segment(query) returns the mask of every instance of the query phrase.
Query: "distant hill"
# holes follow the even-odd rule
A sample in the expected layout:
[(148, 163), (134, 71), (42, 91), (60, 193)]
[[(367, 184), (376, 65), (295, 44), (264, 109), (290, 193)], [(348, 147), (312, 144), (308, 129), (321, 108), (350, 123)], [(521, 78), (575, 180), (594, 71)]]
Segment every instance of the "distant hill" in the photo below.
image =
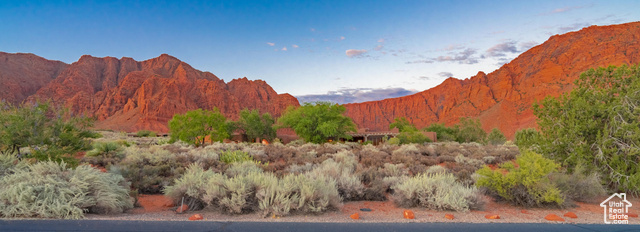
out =
[(602, 66), (640, 63), (640, 21), (625, 24), (606, 26), (592, 26), (578, 31), (550, 37), (546, 42), (530, 49), (492, 73), (486, 74), (482, 72), (465, 80), (450, 78), (433, 88), (409, 96), (354, 104), (346, 104), (346, 115), (352, 118), (359, 127), (374, 129), (388, 129), (388, 125), (397, 117), (405, 117), (420, 128), (435, 122), (439, 122), (451, 125), (459, 121), (459, 117), (468, 117), (479, 118), (486, 132), (497, 127), (511, 139), (518, 129), (534, 127), (536, 119), (531, 110), (532, 103), (540, 100), (547, 96), (558, 96), (571, 90), (574, 82), (584, 70)]

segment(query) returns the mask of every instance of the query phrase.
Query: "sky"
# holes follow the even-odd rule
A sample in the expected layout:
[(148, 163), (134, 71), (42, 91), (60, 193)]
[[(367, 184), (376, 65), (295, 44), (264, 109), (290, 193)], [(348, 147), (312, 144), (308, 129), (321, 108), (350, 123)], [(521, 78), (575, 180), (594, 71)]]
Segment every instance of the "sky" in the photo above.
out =
[(482, 71), (489, 74), (528, 49), (543, 42), (553, 35), (574, 31), (592, 25), (606, 25), (640, 21), (640, 1), (561, 1), (557, 0), (515, 1), (405, 1), (401, 0), (279, 1), (271, 0), (261, 1), (32, 1), (0, 0), (0, 51), (12, 53), (32, 53), (47, 59), (73, 63), (85, 54), (100, 57), (130, 57), (140, 61), (157, 57), (165, 52), (202, 71), (209, 71), (225, 81), (245, 77), (251, 80), (264, 79), (277, 93), (290, 93), (302, 101), (324, 100), (339, 103), (361, 102), (408, 95), (434, 87), (449, 77), (466, 79)]

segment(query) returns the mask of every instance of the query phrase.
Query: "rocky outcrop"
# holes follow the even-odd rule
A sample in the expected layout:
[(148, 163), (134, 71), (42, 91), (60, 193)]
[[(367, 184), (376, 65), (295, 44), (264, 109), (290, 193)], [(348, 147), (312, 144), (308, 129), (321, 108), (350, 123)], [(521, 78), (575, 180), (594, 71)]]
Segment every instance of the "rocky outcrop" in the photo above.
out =
[(4, 100), (12, 104), (16, 104), (20, 103), (30, 96), (36, 93), (36, 91), (43, 87), (56, 78), (58, 74), (69, 65), (59, 61), (53, 61), (31, 54), (25, 54), (21, 53), (15, 54), (0, 52), (0, 99)]
[[(257, 109), (261, 112), (267, 112), (277, 117), (290, 105), (299, 105), (298, 100), (288, 94), (278, 94), (262, 80), (253, 81), (243, 78), (226, 83), (211, 73), (199, 71), (174, 57), (164, 54), (156, 58), (140, 62), (127, 58), (118, 59), (111, 57), (98, 58), (87, 55), (83, 56), (75, 63), (68, 65), (61, 62), (51, 62), (33, 55), (32, 59), (50, 66), (35, 69), (44, 71), (33, 74), (32, 79), (39, 81), (25, 81), (29, 91), (20, 90), (16, 93), (10, 93), (0, 96), (14, 103), (20, 102), (26, 98), (28, 101), (50, 99), (57, 105), (62, 105), (70, 109), (73, 113), (97, 118), (96, 128), (126, 131), (149, 130), (167, 132), (167, 122), (176, 114), (199, 108), (208, 109), (218, 108), (227, 117), (235, 119), (241, 109)], [(30, 63), (11, 66), (18, 74), (30, 69)], [(6, 54), (8, 60), (16, 60), (20, 54)], [(3, 81), (16, 75), (5, 75), (5, 69), (1, 69)]]
[(397, 117), (405, 117), (419, 127), (425, 127), (432, 123), (439, 122), (451, 125), (459, 121), (459, 117), (470, 117), (479, 118), (485, 130), (489, 131), (493, 128), (499, 128), (508, 138), (513, 138), (515, 131), (524, 128), (536, 127), (535, 118), (531, 109), (532, 104), (548, 96), (556, 97), (572, 89), (573, 83), (584, 70), (602, 66), (640, 63), (640, 21), (626, 24), (607, 26), (592, 26), (579, 31), (550, 37), (546, 42), (530, 49), (492, 73), (486, 74), (482, 72), (465, 80), (450, 78), (434, 88), (409, 96), (370, 102), (351, 104), (346, 104), (346, 115), (352, 118), (360, 128), (387, 129), (389, 124)]

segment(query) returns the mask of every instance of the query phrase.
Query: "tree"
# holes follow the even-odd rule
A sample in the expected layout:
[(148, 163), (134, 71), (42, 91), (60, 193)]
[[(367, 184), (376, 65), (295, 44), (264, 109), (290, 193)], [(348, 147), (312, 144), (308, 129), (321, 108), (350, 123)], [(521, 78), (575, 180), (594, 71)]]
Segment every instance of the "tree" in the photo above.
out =
[(533, 106), (534, 113), (538, 118), (538, 125), (542, 135), (539, 139), (540, 145), (539, 150), (549, 157), (560, 162), (571, 171), (579, 165), (586, 165), (586, 170), (601, 171), (605, 181), (613, 191), (620, 191), (636, 194), (640, 193), (640, 114), (640, 65), (629, 67), (624, 65), (620, 67), (611, 66), (607, 68), (591, 69), (581, 74), (579, 79), (575, 83), (575, 87), (569, 94), (565, 94), (558, 98), (546, 98), (540, 104), (536, 103)]
[(179, 140), (199, 146), (205, 144), (207, 135), (211, 141), (221, 141), (230, 137), (229, 126), (226, 121), (226, 117), (221, 114), (217, 108), (215, 108), (211, 111), (200, 109), (189, 111), (184, 114), (176, 114), (169, 122), (169, 128), (171, 136), (171, 140), (174, 141)]
[(356, 126), (351, 119), (343, 115), (346, 109), (344, 106), (339, 105), (328, 102), (318, 102), (314, 104), (306, 103), (297, 108), (289, 107), (285, 112), (278, 120), (279, 127), (286, 127), (291, 128), (302, 138), (307, 142), (319, 143), (323, 143), (331, 138), (336, 139), (347, 138), (352, 138), (346, 133), (350, 131), (356, 132)]
[(523, 129), (516, 132), (515, 135), (515, 139), (514, 143), (518, 146), (518, 148), (522, 150), (526, 149), (530, 150), (539, 151), (537, 148), (538, 139), (540, 138), (540, 133), (534, 129), (532, 128), (526, 128), (528, 129)]
[(461, 118), (459, 123), (455, 125), (455, 130), (459, 132), (456, 136), (456, 140), (461, 143), (466, 142), (473, 142), (484, 143), (485, 139), (487, 135), (485, 131), (482, 129), (480, 121), (477, 119), (463, 118), (465, 117)]
[(487, 138), (487, 142), (492, 145), (500, 145), (504, 144), (507, 140), (503, 133), (498, 129), (497, 128), (493, 128), (491, 132), (489, 134)]
[(394, 118), (394, 122), (389, 125), (389, 129), (398, 128), (399, 132), (417, 131), (416, 127), (411, 123), (404, 117)]
[(38, 160), (50, 160), (58, 162), (63, 161), (71, 165), (76, 165), (77, 161), (73, 156), (76, 152), (90, 149), (90, 143), (86, 138), (96, 137), (96, 134), (87, 129), (92, 125), (93, 120), (86, 117), (74, 117), (68, 110), (54, 107), (48, 102), (25, 103), (21, 105), (17, 106), (2, 102), (0, 105), (0, 153), (14, 155), (25, 158), (35, 158)]
[(419, 144), (427, 142), (431, 142), (431, 140), (425, 136), (425, 135), (418, 131), (418, 129), (404, 117), (395, 118), (393, 123), (389, 124), (389, 129), (398, 128), (399, 132), (400, 132), (397, 136), (400, 144), (419, 143)]
[(437, 137), (438, 142), (439, 141), (456, 141), (456, 136), (458, 132), (456, 127), (448, 127), (443, 123), (434, 123), (423, 129), (424, 131), (431, 132), (435, 132)]
[(258, 110), (254, 110), (250, 111), (247, 109), (245, 109), (240, 112), (240, 117), (238, 121), (238, 126), (245, 131), (246, 134), (249, 141), (253, 141), (257, 138), (261, 138), (271, 140), (276, 137), (276, 130), (273, 128), (274, 120), (269, 113), (267, 113), (260, 115)]

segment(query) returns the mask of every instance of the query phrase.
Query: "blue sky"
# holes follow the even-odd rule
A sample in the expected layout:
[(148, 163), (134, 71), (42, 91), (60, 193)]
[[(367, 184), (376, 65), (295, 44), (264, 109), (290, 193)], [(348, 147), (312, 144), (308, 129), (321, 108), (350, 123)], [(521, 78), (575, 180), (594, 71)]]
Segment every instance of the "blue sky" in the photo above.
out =
[(578, 30), (589, 25), (605, 25), (640, 21), (640, 1), (373, 1), (246, 1), (0, 1), (0, 51), (14, 53), (32, 53), (50, 59), (71, 63), (84, 54), (96, 56), (131, 57), (137, 60), (146, 60), (166, 53), (176, 57), (202, 71), (210, 71), (226, 81), (243, 77), (266, 80), (278, 93), (288, 93), (306, 100), (333, 100), (340, 103), (357, 102), (404, 95), (434, 87), (450, 76), (461, 79), (469, 78), (479, 71), (491, 72), (533, 46), (542, 43), (552, 35)]

